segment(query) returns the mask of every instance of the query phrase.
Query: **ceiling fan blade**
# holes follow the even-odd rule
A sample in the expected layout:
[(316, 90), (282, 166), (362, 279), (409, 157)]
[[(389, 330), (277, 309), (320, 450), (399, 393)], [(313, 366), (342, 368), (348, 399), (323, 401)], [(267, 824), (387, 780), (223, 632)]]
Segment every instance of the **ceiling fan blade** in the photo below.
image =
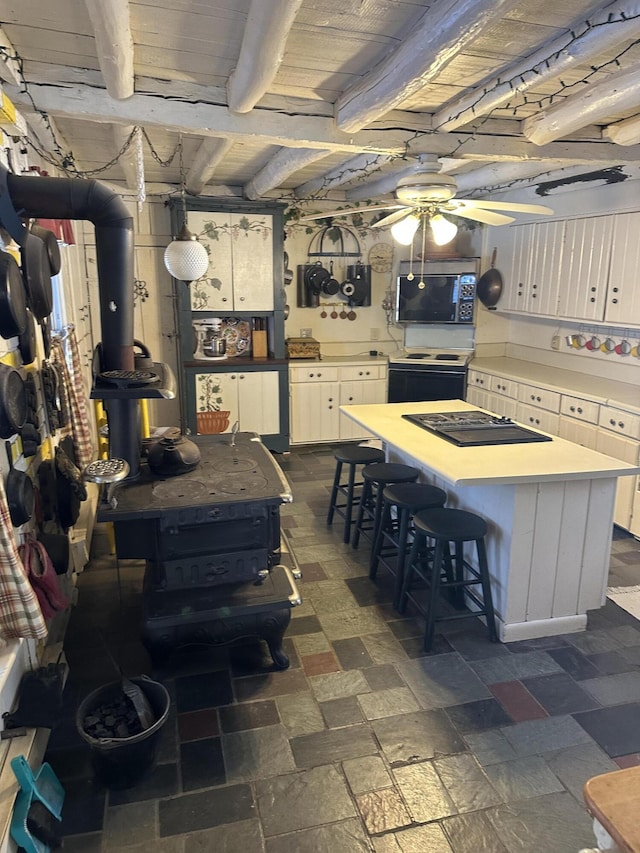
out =
[(299, 218), (297, 222), (306, 222), (329, 218), (336, 218), (349, 216), (366, 212), (381, 210), (396, 210), (400, 208), (404, 209), (404, 205), (392, 204), (367, 205), (367, 206), (355, 208), (348, 208), (320, 213), (310, 214)]
[(496, 202), (486, 201), (479, 199), (461, 199), (455, 198), (452, 203), (460, 203), (466, 206), (491, 210), (499, 210), (540, 214), (552, 214), (555, 212), (550, 208), (543, 205), (524, 203)]
[(412, 208), (407, 206), (402, 208), (401, 210), (397, 210), (381, 219), (371, 224), (371, 228), (376, 228), (394, 224), (402, 219), (411, 212)]
[(503, 214), (479, 208), (471, 208), (461, 207), (450, 210), (444, 206), (440, 208), (445, 214), (457, 216), (481, 222), (490, 225), (501, 225), (508, 224), (515, 221), (514, 217), (507, 216)]

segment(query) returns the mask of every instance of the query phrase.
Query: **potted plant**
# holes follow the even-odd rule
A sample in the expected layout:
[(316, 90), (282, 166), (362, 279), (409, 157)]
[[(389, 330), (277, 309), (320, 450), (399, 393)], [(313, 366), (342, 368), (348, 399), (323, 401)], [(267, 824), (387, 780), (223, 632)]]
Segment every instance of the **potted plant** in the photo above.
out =
[(216, 377), (210, 374), (198, 374), (197, 379), (197, 428), (198, 434), (216, 434), (225, 432), (229, 427), (230, 410), (222, 410), (223, 401), (220, 385)]

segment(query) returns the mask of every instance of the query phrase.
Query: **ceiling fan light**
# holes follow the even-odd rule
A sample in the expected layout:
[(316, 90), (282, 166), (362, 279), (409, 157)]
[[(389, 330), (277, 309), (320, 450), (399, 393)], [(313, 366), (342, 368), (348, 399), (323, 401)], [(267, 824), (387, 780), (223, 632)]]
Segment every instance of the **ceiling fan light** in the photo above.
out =
[(208, 255), (204, 246), (198, 242), (196, 237), (190, 233), (185, 223), (177, 237), (165, 248), (164, 259), (165, 266), (173, 277), (188, 284), (202, 277), (207, 271), (209, 263)]
[(457, 225), (440, 214), (436, 214), (430, 218), (430, 225), (432, 232), (434, 242), (440, 246), (447, 244), (456, 236), (458, 229)]
[(414, 214), (410, 214), (398, 222), (394, 223), (391, 227), (391, 234), (396, 241), (402, 245), (411, 245), (420, 223), (419, 217)]

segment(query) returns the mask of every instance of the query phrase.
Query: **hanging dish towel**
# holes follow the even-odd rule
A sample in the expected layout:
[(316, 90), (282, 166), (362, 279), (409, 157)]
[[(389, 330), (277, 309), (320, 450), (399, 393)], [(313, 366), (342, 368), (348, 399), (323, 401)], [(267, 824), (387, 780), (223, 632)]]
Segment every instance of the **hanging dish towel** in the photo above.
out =
[(19, 555), (15, 540), (2, 478), (0, 478), (0, 635), (3, 639), (30, 638), (40, 639), (47, 636), (46, 624), (35, 593), (28, 581), (26, 572)]
[(82, 470), (90, 462), (95, 458), (92, 433), (89, 420), (87, 397), (83, 381), (76, 337), (73, 325), (68, 325), (62, 337), (55, 337), (52, 342), (52, 359), (61, 367), (64, 385), (68, 394), (70, 410), (71, 430), (78, 467)]
[(52, 618), (56, 612), (66, 609), (69, 603), (66, 597), (60, 589), (58, 577), (44, 545), (29, 534), (24, 542), (19, 548), (19, 553), (31, 584), (36, 594), (43, 616), (47, 619)]

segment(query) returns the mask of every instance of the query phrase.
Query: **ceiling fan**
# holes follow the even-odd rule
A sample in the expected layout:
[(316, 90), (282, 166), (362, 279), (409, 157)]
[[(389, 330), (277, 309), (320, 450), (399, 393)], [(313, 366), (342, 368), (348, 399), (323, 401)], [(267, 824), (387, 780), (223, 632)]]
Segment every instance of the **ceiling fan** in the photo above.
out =
[(498, 211), (520, 212), (545, 215), (552, 214), (553, 210), (547, 206), (525, 203), (487, 201), (479, 199), (465, 199), (455, 198), (457, 187), (455, 177), (440, 172), (440, 165), (435, 155), (421, 155), (413, 172), (399, 179), (394, 193), (398, 203), (368, 205), (364, 207), (338, 210), (300, 217), (300, 222), (339, 217), (371, 211), (391, 210), (390, 214), (373, 223), (372, 227), (392, 226), (392, 236), (400, 243), (410, 246), (420, 225), (426, 230), (428, 224), (431, 228), (434, 240), (440, 246), (452, 240), (457, 231), (457, 225), (446, 217), (452, 216), (464, 218), (495, 226), (513, 223), (514, 218)]

